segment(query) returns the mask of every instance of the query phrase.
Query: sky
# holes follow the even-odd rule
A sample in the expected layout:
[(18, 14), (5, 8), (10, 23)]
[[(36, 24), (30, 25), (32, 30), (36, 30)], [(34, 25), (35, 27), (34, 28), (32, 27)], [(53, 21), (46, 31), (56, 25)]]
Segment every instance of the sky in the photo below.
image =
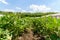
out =
[(60, 12), (60, 0), (0, 0), (0, 11), (8, 11), (21, 12)]

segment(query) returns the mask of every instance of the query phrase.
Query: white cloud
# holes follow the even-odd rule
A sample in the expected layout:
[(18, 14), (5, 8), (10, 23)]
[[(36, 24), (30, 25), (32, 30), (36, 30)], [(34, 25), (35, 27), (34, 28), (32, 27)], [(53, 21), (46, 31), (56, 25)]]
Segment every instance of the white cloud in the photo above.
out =
[(33, 4), (29, 6), (32, 11), (37, 12), (46, 12), (51, 11), (51, 8), (50, 8), (45, 5), (35, 5)]
[(53, 10), (53, 12), (60, 12), (59, 10)]
[(27, 7), (29, 8), (23, 9), (20, 7), (15, 7), (15, 9), (5, 9), (2, 11), (14, 12), (51, 12), (53, 10), (45, 5), (31, 5), (29, 6)]
[(15, 10), (11, 9), (4, 9), (3, 11), (11, 12), (15, 12)]
[(16, 7), (16, 9), (21, 10), (21, 8), (20, 7)]
[(35, 5), (33, 4), (29, 6), (25, 9), (20, 8), (22, 7), (16, 7), (16, 10), (14, 11), (21, 12), (59, 12), (59, 11), (49, 7), (45, 5)]
[(5, 1), (7, 0), (0, 0), (0, 2), (5, 4), (7, 5), (9, 4)]
[(19, 7), (16, 7), (16, 11), (21, 12), (27, 12), (27, 11)]
[[(51, 11), (51, 8), (48, 7), (44, 5), (29, 5), (31, 6), (27, 6), (29, 7), (25, 9), (25, 10), (20, 7), (16, 7), (16, 11), (21, 12), (47, 12)], [(27, 10), (26, 11), (26, 9), (27, 9)]]
[(22, 9), (20, 10), (9, 9), (5, 9), (0, 11), (11, 12), (27, 12), (27, 11)]
[(21, 10), (21, 12), (28, 12), (25, 10)]

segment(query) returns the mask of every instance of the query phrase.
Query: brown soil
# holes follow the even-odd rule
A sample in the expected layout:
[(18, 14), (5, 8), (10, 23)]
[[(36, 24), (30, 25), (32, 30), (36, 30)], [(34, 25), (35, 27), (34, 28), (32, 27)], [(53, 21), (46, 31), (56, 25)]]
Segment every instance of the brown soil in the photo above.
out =
[(22, 36), (15, 37), (17, 38), (14, 40), (45, 40), (45, 38), (44, 37), (37, 34), (38, 35), (33, 35), (33, 32), (29, 29), (26, 31), (25, 29), (25, 33), (22, 34)]

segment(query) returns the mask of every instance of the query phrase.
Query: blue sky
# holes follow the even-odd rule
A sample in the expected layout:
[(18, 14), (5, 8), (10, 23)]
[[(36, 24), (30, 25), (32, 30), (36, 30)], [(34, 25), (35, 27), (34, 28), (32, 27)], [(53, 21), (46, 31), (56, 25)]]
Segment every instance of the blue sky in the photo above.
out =
[(58, 12), (60, 11), (60, 0), (0, 0), (0, 10), (3, 11), (15, 11), (28, 12), (37, 12), (35, 11), (43, 12), (47, 12), (51, 11)]

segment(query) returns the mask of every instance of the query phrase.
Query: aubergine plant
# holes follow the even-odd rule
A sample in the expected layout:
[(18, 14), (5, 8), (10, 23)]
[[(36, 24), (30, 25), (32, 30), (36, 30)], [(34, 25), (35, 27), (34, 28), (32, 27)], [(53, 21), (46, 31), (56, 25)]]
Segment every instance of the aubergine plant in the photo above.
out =
[(10, 31), (6, 30), (0, 28), (0, 40), (11, 40), (11, 36), (12, 37), (9, 32)]
[[(40, 34), (38, 35), (45, 36), (43, 37), (47, 40), (60, 40), (60, 19), (58, 19), (54, 17), (48, 16), (50, 17), (28, 17), (24, 16), (26, 17), (22, 17), (21, 18), (22, 14), (18, 15), (20, 14), (15, 14), (11, 13), (13, 14), (9, 13), (11, 14), (4, 14), (4, 16), (2, 17), (0, 17), (0, 40), (8, 40), (7, 36), (8, 37), (9, 36), (12, 40), (16, 40), (14, 39), (18, 36), (21, 36), (24, 32), (24, 31), (26, 28), (30, 28), (28, 29), (32, 28), (32, 32), (35, 34)], [(2, 35), (4, 36), (1, 36)]]

